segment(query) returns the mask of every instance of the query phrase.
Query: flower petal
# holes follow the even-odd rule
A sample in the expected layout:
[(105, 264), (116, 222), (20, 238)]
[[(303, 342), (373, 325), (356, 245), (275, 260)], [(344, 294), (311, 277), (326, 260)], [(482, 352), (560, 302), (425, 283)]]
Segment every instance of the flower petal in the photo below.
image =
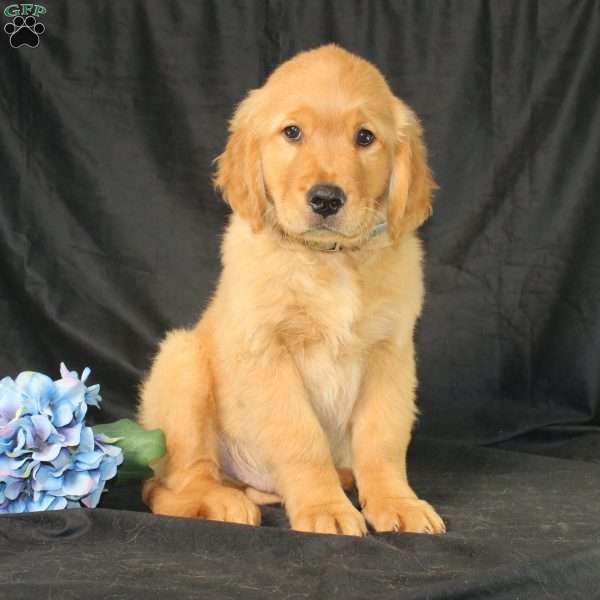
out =
[(43, 492), (37, 492), (27, 503), (27, 510), (30, 512), (36, 512), (50, 510), (56, 510), (62, 508), (66, 505), (66, 500), (63, 498), (58, 498), (50, 494)]
[(25, 466), (28, 461), (28, 457), (22, 458), (12, 458), (5, 456), (0, 456), (0, 477), (17, 476), (13, 474), (16, 472), (24, 466)]
[(91, 370), (89, 367), (85, 367), (82, 372), (80, 379), (81, 381), (85, 383), (91, 372)]
[(123, 456), (123, 450), (118, 446), (110, 444), (106, 444), (96, 441), (96, 448), (103, 452), (105, 454), (112, 457)]
[(84, 427), (81, 432), (79, 447), (79, 451), (84, 453), (93, 451), (95, 446), (93, 432), (91, 427)]
[(7, 512), (12, 513), (21, 513), (27, 511), (27, 506), (23, 498), (20, 497), (9, 503), (7, 508)]
[(17, 412), (21, 405), (21, 394), (14, 381), (9, 377), (5, 377), (0, 382), (0, 423), (4, 424), (14, 419)]
[(23, 405), (26, 414), (35, 414), (41, 412), (41, 409), (51, 403), (54, 396), (54, 383), (51, 378), (43, 374), (29, 371), (30, 372), (24, 372), (18, 375), (15, 381), (16, 387), (25, 395)]
[(79, 444), (81, 432), (83, 426), (81, 423), (77, 423), (71, 426), (58, 429), (58, 434), (62, 437), (61, 441), (64, 446), (75, 446)]
[(9, 440), (13, 438), (13, 437), (19, 429), (20, 426), (18, 418), (4, 425), (0, 426), (0, 439), (4, 441), (5, 440)]
[(47, 510), (61, 510), (67, 508), (68, 503), (65, 497), (58, 497), (52, 496), (52, 501)]
[(38, 415), (33, 415), (30, 417), (36, 436), (43, 441), (46, 441), (50, 435), (56, 431), (52, 425), (50, 421), (46, 416)]
[(43, 446), (38, 450), (33, 453), (32, 458), (37, 461), (51, 461), (58, 457), (61, 448), (61, 444), (49, 444)]
[(72, 467), (74, 454), (72, 454), (68, 449), (62, 448), (58, 456), (51, 462), (51, 466), (53, 470), (54, 476), (59, 477), (63, 475), (64, 471)]
[(87, 404), (99, 408), (102, 398), (99, 393), (100, 389), (100, 384), (95, 384), (88, 387), (85, 396), (85, 400)]
[(59, 368), (60, 374), (63, 379), (65, 379), (69, 377), (70, 373), (64, 362), (61, 362)]
[(18, 479), (14, 479), (9, 483), (7, 484), (4, 491), (5, 497), (11, 500), (15, 500), (26, 486), (26, 481)]
[(81, 499), (82, 505), (88, 508), (95, 508), (98, 504), (102, 493), (103, 493), (104, 489), (103, 485), (99, 485), (92, 493), (85, 497)]
[(73, 419), (73, 415), (74, 411), (70, 401), (67, 399), (61, 399), (56, 402), (52, 408), (52, 424), (57, 428), (63, 427), (69, 425)]
[(53, 491), (60, 490), (63, 484), (62, 476), (56, 476), (51, 466), (46, 465), (41, 465), (35, 476), (34, 480), (32, 484), (32, 489), (38, 491)]
[(102, 462), (100, 466), (100, 475), (104, 481), (109, 480), (116, 476), (117, 472), (117, 461), (110, 457), (106, 457)]
[(75, 457), (76, 465), (74, 470), (90, 470), (98, 468), (103, 458), (102, 452), (98, 451), (93, 451), (91, 452), (84, 452), (78, 453)]
[(93, 491), (96, 485), (94, 479), (88, 471), (67, 471), (64, 475), (64, 484), (60, 495), (71, 496), (82, 496), (87, 495)]
[(113, 444), (125, 438), (121, 437), (110, 437), (108, 436), (104, 433), (94, 433), (95, 440), (102, 443), (107, 444)]
[[(12, 450), (5, 452), (6, 456), (13, 458), (18, 457), (29, 451), (26, 447), (26, 442), (30, 441), (32, 443), (27, 445), (33, 446), (33, 437), (29, 431), (25, 431), (21, 428), (19, 428), (16, 436), (16, 440), (13, 440)], [(21, 427), (24, 423), (18, 423)]]

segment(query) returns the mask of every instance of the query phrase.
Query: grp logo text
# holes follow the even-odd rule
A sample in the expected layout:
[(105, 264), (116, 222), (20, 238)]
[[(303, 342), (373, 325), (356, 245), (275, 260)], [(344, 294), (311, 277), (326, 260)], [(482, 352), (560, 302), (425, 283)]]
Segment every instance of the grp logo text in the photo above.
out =
[(44, 14), (48, 11), (46, 9), (43, 5), (35, 4), (24, 3), (20, 4), (13, 4), (6, 6), (4, 10), (4, 14), (6, 17), (10, 17), (32, 15), (36, 17)]

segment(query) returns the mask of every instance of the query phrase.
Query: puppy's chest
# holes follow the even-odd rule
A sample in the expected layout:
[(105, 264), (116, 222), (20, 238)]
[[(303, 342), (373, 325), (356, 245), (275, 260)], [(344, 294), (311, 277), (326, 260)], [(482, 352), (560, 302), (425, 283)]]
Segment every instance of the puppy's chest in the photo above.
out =
[(316, 414), (330, 440), (333, 450), (343, 442), (352, 410), (358, 396), (365, 366), (365, 360), (369, 346), (376, 341), (370, 332), (379, 331), (377, 337), (391, 327), (373, 326), (382, 317), (374, 308), (369, 295), (369, 281), (358, 270), (338, 265), (336, 269), (326, 269), (297, 274), (296, 281), (290, 281), (290, 300), (281, 333), (293, 356)]

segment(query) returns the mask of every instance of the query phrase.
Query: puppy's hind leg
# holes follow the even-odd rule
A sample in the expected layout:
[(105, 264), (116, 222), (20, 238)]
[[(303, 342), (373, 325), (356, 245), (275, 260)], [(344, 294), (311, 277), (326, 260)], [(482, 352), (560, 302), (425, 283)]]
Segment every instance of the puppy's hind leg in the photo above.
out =
[(217, 454), (217, 428), (215, 403), (209, 359), (210, 339), (197, 330), (177, 330), (170, 332), (162, 343), (149, 375), (142, 386), (139, 410), (139, 422), (144, 428), (162, 428), (166, 438), (167, 454), (154, 466), (156, 475), (144, 485), (144, 500), (154, 513), (177, 516), (196, 517), (256, 525), (260, 523), (260, 510), (243, 492), (223, 483), (220, 478)]

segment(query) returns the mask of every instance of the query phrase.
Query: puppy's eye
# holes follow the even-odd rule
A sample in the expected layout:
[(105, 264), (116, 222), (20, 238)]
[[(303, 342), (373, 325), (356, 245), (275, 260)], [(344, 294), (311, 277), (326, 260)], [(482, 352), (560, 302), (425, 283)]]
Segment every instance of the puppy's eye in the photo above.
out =
[(301, 139), (302, 133), (301, 129), (297, 126), (291, 125), (284, 128), (283, 132), (286, 137), (291, 141), (298, 141)]
[(375, 140), (375, 136), (370, 130), (366, 129), (360, 129), (356, 136), (356, 143), (361, 146), (368, 146), (372, 144)]

